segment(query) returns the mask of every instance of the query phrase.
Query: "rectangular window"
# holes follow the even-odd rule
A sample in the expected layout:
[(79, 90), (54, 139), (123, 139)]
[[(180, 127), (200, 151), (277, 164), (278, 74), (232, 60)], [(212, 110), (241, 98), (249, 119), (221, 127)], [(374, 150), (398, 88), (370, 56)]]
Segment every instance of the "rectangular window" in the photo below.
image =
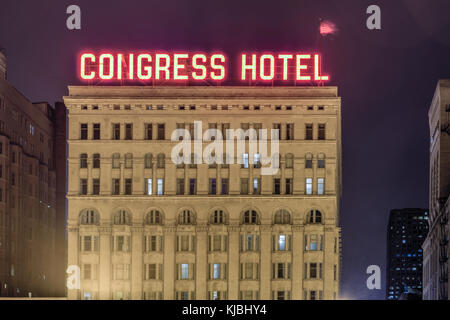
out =
[(120, 179), (112, 179), (112, 187), (113, 195), (119, 195), (120, 193)]
[(254, 168), (261, 168), (260, 154), (254, 154)]
[(313, 140), (313, 125), (311, 124), (306, 124), (305, 140)]
[(312, 193), (312, 178), (306, 178), (306, 193), (307, 195), (311, 195)]
[(318, 127), (318, 140), (325, 140), (326, 133), (325, 128), (325, 124), (319, 124)]
[(244, 195), (249, 193), (248, 183), (248, 179), (246, 178), (241, 178), (241, 194)]
[(256, 178), (254, 178), (253, 181), (253, 194), (256, 195), (261, 193), (260, 179)]
[(163, 195), (164, 193), (164, 180), (163, 178), (159, 178), (158, 180), (157, 178), (157, 195)]
[(318, 195), (323, 195), (324, 193), (324, 178), (318, 178), (317, 180), (318, 186), (316, 187), (318, 187), (317, 191)]
[(157, 139), (160, 140), (165, 140), (165, 124), (158, 124), (158, 135)]
[(127, 195), (131, 195), (132, 193), (132, 179), (127, 178), (126, 180), (125, 178), (125, 194)]
[(80, 179), (80, 194), (83, 195), (87, 195), (87, 179)]
[(115, 123), (114, 125), (113, 123), (113, 140), (120, 140), (120, 125), (119, 123)]
[(294, 124), (286, 124), (286, 140), (293, 140), (294, 138)]
[(275, 178), (274, 181), (274, 187), (273, 194), (277, 194), (277, 195), (281, 194), (280, 178), (279, 180), (279, 178)]
[(150, 123), (146, 124), (145, 125), (145, 134), (146, 140), (152, 140), (153, 138), (153, 125)]
[(221, 187), (222, 185), (221, 194), (224, 195), (228, 194), (228, 180), (227, 178), (223, 178), (221, 181)]
[(291, 178), (287, 178), (289, 179), (286, 179), (286, 183), (285, 187), (286, 187), (285, 193), (288, 194), (292, 194), (293, 192), (293, 180)]
[(286, 249), (286, 235), (279, 235), (278, 238), (278, 249), (281, 251), (285, 251)]
[(98, 123), (94, 124), (93, 125), (93, 139), (95, 140), (99, 140), (100, 138), (100, 124)]
[(92, 182), (93, 180), (93, 185), (92, 194), (95, 195), (99, 195), (100, 193), (100, 179), (93, 179)]
[(249, 155), (245, 153), (241, 156), (243, 156), (242, 164), (242, 168), (248, 168), (249, 166)]
[(184, 280), (188, 280), (189, 278), (189, 264), (181, 264), (181, 279)]
[(177, 179), (177, 190), (176, 188), (177, 195), (184, 195), (184, 179)]
[(191, 195), (195, 195), (196, 193), (196, 179), (190, 179), (189, 182), (189, 194)]
[(83, 140), (87, 140), (88, 138), (88, 124), (84, 123), (82, 124), (80, 124), (80, 139)]
[(221, 272), (220, 268), (222, 266), (218, 263), (214, 263), (216, 264), (213, 264), (213, 279), (220, 279), (221, 277)]
[(317, 278), (317, 263), (310, 263), (310, 278), (313, 279)]
[(131, 123), (127, 123), (129, 124), (125, 124), (125, 140), (132, 140), (133, 138), (133, 124)]
[(209, 194), (211, 195), (215, 195), (216, 193), (216, 180), (215, 178), (211, 178), (210, 180), (209, 178)]
[(146, 189), (147, 195), (152, 195), (152, 178), (147, 178), (146, 181)]
[(93, 154), (93, 168), (100, 168), (100, 154), (96, 153), (97, 154)]

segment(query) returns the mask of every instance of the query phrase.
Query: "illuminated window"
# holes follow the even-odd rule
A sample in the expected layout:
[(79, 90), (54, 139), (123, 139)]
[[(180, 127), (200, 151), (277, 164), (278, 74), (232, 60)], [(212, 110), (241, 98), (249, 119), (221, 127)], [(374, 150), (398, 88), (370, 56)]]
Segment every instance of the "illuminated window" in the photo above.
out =
[(157, 195), (163, 195), (164, 193), (164, 180), (163, 178), (159, 178), (158, 180), (157, 178)]
[(312, 178), (306, 178), (306, 193), (307, 195), (311, 195), (312, 193)]
[(249, 162), (249, 155), (247, 153), (243, 153), (245, 154), (242, 154), (243, 159), (242, 168), (248, 168)]
[(324, 178), (318, 178), (317, 181), (318, 185), (318, 189), (317, 191), (318, 195), (323, 195), (324, 193)]

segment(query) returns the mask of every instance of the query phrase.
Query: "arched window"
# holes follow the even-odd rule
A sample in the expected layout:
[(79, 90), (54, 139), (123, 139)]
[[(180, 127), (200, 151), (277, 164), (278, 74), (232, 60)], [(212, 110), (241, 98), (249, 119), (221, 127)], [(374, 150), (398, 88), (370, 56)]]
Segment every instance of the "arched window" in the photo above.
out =
[(82, 153), (81, 155), (80, 153), (80, 168), (87, 168), (87, 158), (88, 158), (86, 153)]
[(320, 211), (316, 210), (312, 210), (308, 213), (307, 218), (307, 223), (322, 223), (322, 214)]
[(226, 216), (224, 211), (219, 209), (220, 210), (215, 210), (211, 213), (210, 220), (210, 224), (225, 224), (226, 222)]
[(323, 153), (319, 153), (318, 156), (318, 168), (325, 168), (325, 154)]
[(158, 153), (157, 160), (157, 168), (165, 168), (165, 155), (161, 153), (159, 155)]
[(133, 166), (133, 157), (132, 153), (127, 153), (125, 156), (125, 168), (132, 168)]
[(147, 214), (145, 223), (151, 225), (158, 225), (162, 224), (162, 216), (159, 210), (152, 210)]
[(305, 156), (305, 168), (313, 168), (313, 155), (311, 153), (307, 153)]
[(189, 210), (183, 210), (179, 215), (179, 224), (183, 224), (186, 225), (190, 224), (194, 224), (194, 217), (193, 213)]
[(145, 168), (150, 169), (152, 168), (152, 164), (153, 158), (151, 153), (147, 153), (145, 156)]
[(244, 224), (257, 224), (259, 223), (259, 219), (258, 214), (255, 210), (248, 210), (244, 212), (242, 222)]
[(112, 168), (120, 168), (120, 154), (118, 153), (114, 153), (112, 156)]
[(80, 217), (80, 224), (85, 225), (93, 225), (98, 224), (99, 220), (99, 218), (98, 214), (95, 210), (89, 209), (85, 209), (87, 210), (83, 210)]
[(291, 217), (290, 213), (286, 210), (284, 209), (280, 209), (275, 213), (274, 220), (274, 224), (290, 224), (291, 222)]
[(293, 168), (293, 165), (294, 157), (292, 153), (288, 153), (287, 155), (286, 153), (286, 168)]
[(115, 215), (114, 216), (114, 221), (113, 221), (115, 225), (123, 225), (130, 224), (131, 220), (130, 214), (125, 210), (121, 209), (122, 210), (117, 211)]

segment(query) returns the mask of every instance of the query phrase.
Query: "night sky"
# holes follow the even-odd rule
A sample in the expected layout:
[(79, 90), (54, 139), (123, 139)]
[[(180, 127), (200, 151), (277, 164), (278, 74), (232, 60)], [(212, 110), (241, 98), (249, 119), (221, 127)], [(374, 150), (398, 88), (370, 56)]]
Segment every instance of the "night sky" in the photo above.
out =
[[(222, 51), (232, 58), (242, 51), (301, 51), (319, 49), (323, 55), (323, 68), (331, 77), (330, 85), (337, 85), (342, 99), (343, 129), (343, 194), (341, 210), (341, 222), (343, 229), (343, 263), (342, 294), (345, 299), (385, 299), (386, 226), (390, 209), (408, 207), (428, 207), (428, 148), (429, 134), (427, 113), (438, 78), (450, 78), (450, 0), (400, 0), (392, 1), (338, 0), (282, 1), (216, 0), (198, 1), (144, 0), (110, 1), (102, 0), (47, 1), (2, 0), (0, 8), (0, 46), (4, 48), (8, 58), (8, 80), (31, 101), (62, 101), (62, 96), (67, 94), (67, 84), (80, 84), (76, 70), (76, 57), (82, 49), (98, 50), (106, 48), (128, 50), (141, 49)], [(80, 5), (82, 14), (82, 30), (70, 32), (66, 27), (66, 7), (72, 4)], [(371, 290), (366, 289), (366, 267), (372, 264), (380, 265), (382, 272), (382, 290)], [(374, 3), (381, 7), (382, 29), (374, 31), (366, 29), (366, 7)], [(340, 32), (331, 38), (318, 38), (319, 18), (334, 21)]]

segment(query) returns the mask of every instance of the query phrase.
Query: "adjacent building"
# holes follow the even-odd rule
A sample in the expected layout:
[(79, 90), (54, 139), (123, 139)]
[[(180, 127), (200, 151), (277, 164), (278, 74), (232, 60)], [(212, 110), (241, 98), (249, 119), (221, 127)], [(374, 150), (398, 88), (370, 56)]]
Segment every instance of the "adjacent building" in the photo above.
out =
[[(6, 80), (6, 56), (0, 52), (0, 297), (27, 296), (64, 296), (64, 256), (56, 251), (58, 243), (63, 243), (61, 250), (65, 251), (64, 241), (65, 219), (64, 193), (65, 189), (65, 137), (55, 144), (55, 133), (65, 127), (65, 107), (60, 103), (56, 109), (46, 103), (32, 103)], [(58, 173), (56, 167), (63, 171)], [(59, 272), (59, 278), (55, 277)], [(56, 178), (57, 173), (60, 177)]]
[(397, 300), (401, 299), (402, 294), (422, 294), (422, 263), (423, 259), (422, 244), (428, 233), (428, 210), (424, 209), (419, 209), (409, 208), (407, 209), (395, 209), (390, 211), (387, 235), (387, 264), (386, 287), (386, 298), (390, 300)]
[(448, 220), (450, 216), (450, 202), (449, 198), (450, 192), (450, 80), (439, 80), (428, 114), (429, 119), (430, 137), (430, 198), (429, 202), (430, 208), (430, 228), (428, 236), (423, 245), (424, 255), (423, 284), (423, 298), (429, 300), (448, 300), (450, 296), (449, 274), (449, 239), (450, 229)]
[[(64, 99), (68, 114), (68, 266), (79, 266), (81, 274), (81, 288), (68, 290), (68, 299), (292, 299), (299, 300), (336, 299), (339, 295), (340, 255), (339, 201), (341, 193), (341, 103), (335, 87), (189, 87), (69, 86), (69, 94)], [(170, 140), (174, 130), (183, 128), (198, 138), (208, 127), (222, 132), (231, 129), (275, 129), (280, 133), (279, 153), (275, 155), (280, 161), (280, 169), (275, 175), (263, 175), (260, 151), (251, 152), (246, 135), (237, 136), (245, 145), (245, 149), (232, 155), (225, 153), (232, 163), (174, 163), (171, 159), (172, 150), (177, 143)], [(204, 150), (212, 141), (199, 141)], [(195, 161), (198, 155), (182, 155)], [(204, 130), (199, 133), (198, 121)]]

